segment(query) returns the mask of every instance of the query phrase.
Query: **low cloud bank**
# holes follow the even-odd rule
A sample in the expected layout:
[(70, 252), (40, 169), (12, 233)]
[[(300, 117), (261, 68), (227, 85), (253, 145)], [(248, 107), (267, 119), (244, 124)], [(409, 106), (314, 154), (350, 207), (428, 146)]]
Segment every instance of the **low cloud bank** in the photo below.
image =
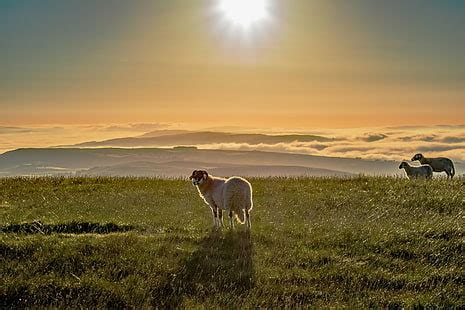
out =
[[(296, 153), (337, 157), (346, 157), (385, 160), (399, 160), (409, 159), (416, 153), (422, 152), (429, 156), (445, 156), (460, 161), (465, 161), (465, 125), (453, 126), (442, 125), (429, 127), (402, 127), (323, 130), (268, 130), (263, 129), (254, 131), (250, 129), (236, 130), (236, 132), (253, 132), (275, 134), (299, 134), (316, 135), (326, 137), (329, 141), (311, 141), (305, 142), (299, 141), (275, 143), (259, 143), (255, 144), (234, 142), (230, 143), (207, 143), (194, 145), (200, 148), (232, 150), (258, 150), (263, 151)], [(0, 152), (4, 152), (12, 149), (30, 147), (46, 147), (60, 145), (68, 145), (88, 141), (111, 139), (131, 136), (136, 137), (151, 131), (168, 130), (191, 129), (178, 124), (154, 123), (150, 124), (102, 125), (31, 127), (0, 127)], [(162, 145), (169, 147), (174, 145)]]
[(378, 132), (363, 133), (364, 129), (360, 129), (360, 134), (352, 131), (348, 134), (344, 134), (343, 130), (339, 130), (326, 133), (329, 135), (337, 138), (333, 141), (325, 142), (298, 142), (269, 144), (224, 143), (199, 145), (197, 147), (211, 149), (242, 150), (254, 150), (299, 153), (324, 156), (362, 158), (384, 160), (400, 160), (409, 159), (416, 153), (422, 152), (429, 156), (444, 156), (452, 158), (456, 160), (465, 161), (465, 127), (461, 126), (455, 127), (427, 127), (406, 129), (402, 128), (396, 130), (392, 128), (388, 130), (380, 128)]

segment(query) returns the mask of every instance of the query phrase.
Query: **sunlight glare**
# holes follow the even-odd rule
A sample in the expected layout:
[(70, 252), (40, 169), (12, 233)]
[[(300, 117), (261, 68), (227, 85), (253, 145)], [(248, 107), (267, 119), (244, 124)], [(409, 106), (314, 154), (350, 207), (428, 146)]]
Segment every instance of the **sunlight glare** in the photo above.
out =
[(255, 25), (260, 23), (265, 20), (269, 17), (269, 0), (219, 0), (218, 5), (219, 11), (223, 14), (226, 19), (234, 25), (246, 30)]

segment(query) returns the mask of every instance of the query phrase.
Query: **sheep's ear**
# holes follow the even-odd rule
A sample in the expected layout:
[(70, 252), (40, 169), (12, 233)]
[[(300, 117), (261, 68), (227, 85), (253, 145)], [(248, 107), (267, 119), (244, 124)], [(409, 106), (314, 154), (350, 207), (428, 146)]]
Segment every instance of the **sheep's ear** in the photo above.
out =
[(208, 178), (208, 172), (207, 171), (203, 171), (203, 178), (206, 179)]

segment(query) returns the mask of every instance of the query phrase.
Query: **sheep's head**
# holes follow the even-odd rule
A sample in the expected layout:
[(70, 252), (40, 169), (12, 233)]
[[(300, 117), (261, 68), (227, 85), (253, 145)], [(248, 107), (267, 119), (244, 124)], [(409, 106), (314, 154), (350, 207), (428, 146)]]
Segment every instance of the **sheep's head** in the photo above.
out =
[(423, 159), (425, 157), (420, 153), (417, 154), (412, 157), (412, 161), (419, 161)]
[(208, 172), (203, 170), (194, 170), (190, 178), (194, 186), (198, 186), (202, 184), (208, 177)]
[(408, 164), (408, 163), (404, 161), (400, 164), (399, 169), (401, 169), (405, 168)]

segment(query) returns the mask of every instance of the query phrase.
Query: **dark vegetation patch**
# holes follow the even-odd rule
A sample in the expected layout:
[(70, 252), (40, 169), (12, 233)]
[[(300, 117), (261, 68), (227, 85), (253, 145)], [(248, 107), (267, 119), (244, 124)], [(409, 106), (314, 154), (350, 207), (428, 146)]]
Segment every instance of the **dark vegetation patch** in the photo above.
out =
[(136, 229), (134, 225), (120, 225), (113, 223), (99, 224), (101, 223), (79, 222), (74, 222), (59, 224), (45, 224), (39, 221), (35, 221), (31, 223), (11, 224), (7, 226), (0, 226), (0, 233), (11, 233), (34, 234), (68, 233), (71, 234), (84, 234), (89, 233), (104, 234), (120, 232), (125, 232)]
[(443, 239), (447, 241), (454, 239), (460, 239), (465, 237), (465, 233), (464, 231), (452, 230), (449, 230), (445, 231), (433, 231), (427, 232), (423, 235), (427, 238), (436, 239)]

